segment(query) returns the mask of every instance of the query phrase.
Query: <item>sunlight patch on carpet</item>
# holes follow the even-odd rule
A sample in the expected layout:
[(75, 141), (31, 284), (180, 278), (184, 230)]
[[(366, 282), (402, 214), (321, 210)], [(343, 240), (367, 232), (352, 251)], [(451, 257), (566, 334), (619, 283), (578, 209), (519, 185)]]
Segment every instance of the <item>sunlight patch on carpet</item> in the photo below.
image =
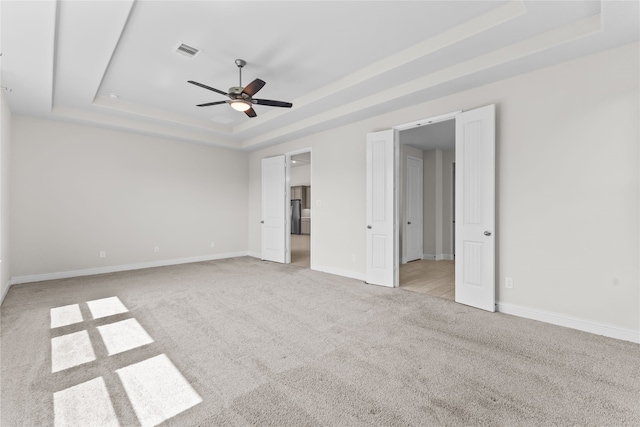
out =
[(92, 361), (96, 359), (88, 332), (83, 330), (78, 332), (53, 338), (51, 340), (51, 346), (52, 356), (51, 360), (52, 366), (52, 373), (60, 371)]
[(97, 327), (100, 334), (107, 349), (109, 355), (113, 355), (146, 345), (154, 341), (139, 323), (137, 320), (133, 318)]
[(202, 399), (164, 353), (160, 355), (116, 370), (127, 393), (130, 401), (142, 426), (154, 426), (200, 403)]
[(96, 319), (111, 316), (116, 314), (125, 313), (129, 311), (120, 300), (118, 297), (110, 297), (86, 302), (94, 319)]
[(53, 394), (54, 405), (54, 423), (55, 427), (72, 426), (92, 426), (117, 427), (119, 424), (104, 380), (102, 376), (80, 384), (79, 384)]
[(50, 309), (51, 325), (51, 329), (77, 323), (82, 322), (83, 318), (78, 304), (69, 305)]

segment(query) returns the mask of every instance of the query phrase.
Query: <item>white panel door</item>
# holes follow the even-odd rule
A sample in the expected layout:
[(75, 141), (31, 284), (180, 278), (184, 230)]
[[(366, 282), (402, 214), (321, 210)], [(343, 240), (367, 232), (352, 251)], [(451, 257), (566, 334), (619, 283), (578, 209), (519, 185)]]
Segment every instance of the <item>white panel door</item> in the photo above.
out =
[(456, 302), (490, 311), (495, 311), (495, 105), (484, 107), (459, 114), (456, 118), (456, 186), (455, 190), (456, 224), (455, 294)]
[(285, 241), (287, 234), (287, 227), (286, 213), (290, 211), (285, 207), (286, 195), (286, 182), (285, 155), (262, 159), (262, 218), (261, 222), (262, 230), (262, 254), (261, 256), (263, 260), (285, 263), (286, 257), (286, 248)]
[(405, 259), (406, 262), (422, 259), (423, 255), (423, 160), (415, 157), (407, 157), (406, 166), (406, 186), (405, 203), (406, 207), (405, 212), (405, 231), (404, 236), (406, 252)]
[(396, 257), (396, 247), (394, 227), (396, 202), (394, 191), (395, 157), (394, 129), (367, 134), (367, 156), (366, 189), (367, 200), (366, 213), (366, 283), (394, 287), (397, 282), (395, 273)]

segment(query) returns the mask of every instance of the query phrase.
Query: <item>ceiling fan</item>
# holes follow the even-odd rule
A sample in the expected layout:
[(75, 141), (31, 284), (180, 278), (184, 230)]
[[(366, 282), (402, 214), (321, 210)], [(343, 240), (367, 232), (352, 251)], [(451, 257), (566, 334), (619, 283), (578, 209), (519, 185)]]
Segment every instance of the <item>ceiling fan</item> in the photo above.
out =
[(231, 105), (235, 110), (244, 112), (248, 117), (256, 117), (257, 115), (255, 111), (252, 107), (253, 104), (277, 107), (291, 108), (293, 103), (280, 101), (261, 99), (254, 99), (253, 97), (266, 83), (260, 79), (255, 79), (245, 87), (242, 87), (242, 68), (246, 65), (246, 61), (237, 58), (235, 62), (239, 70), (239, 86), (229, 88), (228, 93), (194, 81), (189, 80), (188, 83), (228, 96), (230, 100), (212, 102), (196, 105), (198, 107), (202, 107), (222, 104), (227, 103)]

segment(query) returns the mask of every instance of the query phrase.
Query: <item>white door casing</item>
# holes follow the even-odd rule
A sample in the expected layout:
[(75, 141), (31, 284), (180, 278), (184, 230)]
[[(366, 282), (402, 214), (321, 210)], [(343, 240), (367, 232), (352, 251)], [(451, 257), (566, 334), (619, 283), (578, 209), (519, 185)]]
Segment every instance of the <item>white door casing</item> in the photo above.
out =
[(394, 190), (396, 151), (395, 130), (386, 130), (367, 134), (366, 192), (366, 270), (365, 277), (367, 283), (372, 284), (391, 287), (397, 286), (397, 245), (395, 229), (396, 207), (396, 195)]
[(421, 259), (423, 258), (423, 160), (415, 157), (407, 156), (406, 163), (405, 221), (404, 227), (405, 257), (405, 262)]
[(262, 218), (261, 222), (262, 234), (262, 260), (285, 263), (286, 259), (287, 219), (286, 213), (290, 211), (286, 206), (286, 160), (284, 155), (262, 159)]
[(456, 153), (455, 204), (456, 208), (455, 221), (456, 250), (455, 275), (455, 302), (495, 312), (495, 105), (480, 108), (456, 115), (456, 133), (455, 137)]

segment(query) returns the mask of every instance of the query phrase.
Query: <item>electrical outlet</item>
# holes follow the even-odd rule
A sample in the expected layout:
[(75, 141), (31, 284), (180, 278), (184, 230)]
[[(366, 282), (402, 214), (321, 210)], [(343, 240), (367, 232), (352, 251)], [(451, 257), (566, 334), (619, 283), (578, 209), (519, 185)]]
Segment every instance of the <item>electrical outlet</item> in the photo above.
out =
[(159, 247), (157, 246), (154, 247), (154, 252), (157, 253), (159, 252)]
[(106, 251), (100, 251), (99, 253), (99, 257), (102, 258), (106, 258)]
[(213, 248), (215, 247), (215, 242), (211, 242), (210, 247)]
[(514, 279), (510, 277), (506, 277), (505, 280), (505, 288), (509, 289), (513, 289), (514, 284), (513, 280)]

